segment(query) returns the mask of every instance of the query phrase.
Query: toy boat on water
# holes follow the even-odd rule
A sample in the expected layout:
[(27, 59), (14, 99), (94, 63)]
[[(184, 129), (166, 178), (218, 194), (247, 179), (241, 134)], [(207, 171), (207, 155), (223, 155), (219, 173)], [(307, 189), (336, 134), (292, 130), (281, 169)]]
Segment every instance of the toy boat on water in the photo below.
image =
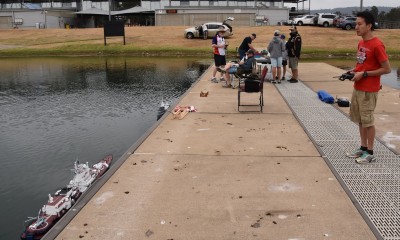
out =
[(90, 167), (88, 163), (84, 164), (81, 164), (77, 161), (75, 162), (73, 171), (74, 175), (73, 179), (69, 183), (66, 187), (56, 191), (53, 195), (49, 194), (49, 198), (47, 202), (39, 211), (38, 216), (28, 219), (29, 224), (21, 236), (21, 240), (34, 240), (41, 239), (54, 225), (75, 203), (79, 198), (91, 185), (94, 182), (98, 179), (108, 170), (113, 157), (112, 155), (108, 155), (99, 162)]
[(159, 107), (157, 115), (157, 121), (162, 117), (169, 107), (169, 103), (168, 102), (164, 102), (163, 98), (162, 100)]

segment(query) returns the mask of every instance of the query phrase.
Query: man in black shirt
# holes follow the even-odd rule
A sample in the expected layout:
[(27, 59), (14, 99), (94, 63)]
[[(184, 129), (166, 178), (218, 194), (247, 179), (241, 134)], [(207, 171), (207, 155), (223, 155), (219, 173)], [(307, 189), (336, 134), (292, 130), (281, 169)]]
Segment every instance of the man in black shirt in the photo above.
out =
[(255, 48), (252, 45), (252, 40), (253, 42), (256, 38), (256, 34), (254, 33), (251, 34), (251, 35), (245, 38), (239, 47), (238, 51), (240, 59), (240, 60), (244, 58), (246, 56), (246, 52), (250, 49), (251, 49), (255, 52), (257, 52)]
[(289, 61), (289, 68), (291, 68), (292, 72), (292, 77), (289, 81), (290, 83), (294, 83), (298, 82), (298, 62), (300, 58), (301, 51), (302, 41), (300, 34), (298, 32), (296, 27), (292, 27), (290, 30), (290, 37), (287, 43), (286, 44), (286, 48), (288, 53)]

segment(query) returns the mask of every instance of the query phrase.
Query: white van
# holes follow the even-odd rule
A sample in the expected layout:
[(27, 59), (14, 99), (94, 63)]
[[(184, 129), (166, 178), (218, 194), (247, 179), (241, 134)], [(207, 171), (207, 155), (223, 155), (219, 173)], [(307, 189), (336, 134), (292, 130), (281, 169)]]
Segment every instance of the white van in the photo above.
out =
[(336, 16), (336, 14), (330, 13), (317, 13), (315, 17), (314, 18), (314, 24), (319, 26), (328, 27), (333, 25), (333, 20)]

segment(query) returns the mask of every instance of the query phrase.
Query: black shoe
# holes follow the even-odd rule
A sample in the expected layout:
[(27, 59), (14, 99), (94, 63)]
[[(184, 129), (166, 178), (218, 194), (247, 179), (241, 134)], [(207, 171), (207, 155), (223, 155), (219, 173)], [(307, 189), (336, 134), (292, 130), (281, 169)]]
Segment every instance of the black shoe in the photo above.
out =
[(288, 81), (291, 83), (297, 83), (298, 81), (299, 80), (293, 78)]

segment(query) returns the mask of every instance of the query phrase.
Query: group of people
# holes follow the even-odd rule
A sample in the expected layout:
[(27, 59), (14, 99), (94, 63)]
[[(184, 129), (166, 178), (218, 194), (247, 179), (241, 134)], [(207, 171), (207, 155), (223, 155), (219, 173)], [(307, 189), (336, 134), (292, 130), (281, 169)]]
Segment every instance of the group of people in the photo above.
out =
[(255, 49), (251, 44), (254, 39), (256, 38), (256, 34), (254, 33), (244, 39), (240, 49), (239, 47), (240, 61), (238, 62), (231, 62), (227, 63), (225, 55), (226, 51), (227, 45), (223, 36), (225, 32), (224, 28), (221, 27), (216, 35), (212, 38), (212, 44), (214, 56), (215, 67), (213, 70), (211, 81), (217, 83), (216, 75), (217, 71), (221, 72), (221, 76), (220, 81), (225, 81), (224, 87), (230, 87), (234, 88), (231, 82), (230, 74), (241, 74), (241, 72), (248, 71), (252, 69), (254, 59)]
[[(274, 32), (274, 36), (267, 48), (270, 56), (272, 71), (272, 83), (281, 83), (281, 80), (285, 80), (287, 62), (292, 71), (292, 76), (289, 82), (293, 83), (298, 82), (298, 62), (300, 57), (302, 41), (296, 27), (292, 27), (290, 30), (290, 39), (286, 42), (285, 40), (286, 36), (277, 30)], [(255, 32), (244, 38), (238, 49), (238, 53), (240, 61), (237, 63), (232, 62), (227, 64), (225, 56), (227, 46), (223, 35), (225, 30), (221, 27), (212, 40), (212, 44), (214, 56), (215, 68), (214, 68), (211, 80), (213, 82), (218, 82), (216, 75), (217, 71), (222, 72), (220, 81), (225, 81), (224, 87), (230, 87), (231, 85), (229, 74), (234, 73), (237, 71), (247, 71), (251, 69), (254, 59), (254, 55), (257, 51), (252, 44), (257, 36)]]
[(285, 80), (286, 71), (286, 67), (289, 61), (289, 67), (292, 71), (292, 76), (289, 82), (294, 83), (298, 82), (298, 63), (300, 58), (302, 42), (301, 36), (298, 32), (296, 27), (292, 27), (290, 30), (290, 39), (286, 42), (286, 37), (284, 34), (280, 34), (280, 30), (276, 30), (272, 39), (269, 43), (267, 49), (269, 53), (271, 62), (272, 74), (272, 78), (271, 83), (281, 83), (281, 80)]
[[(356, 163), (362, 164), (376, 161), (373, 149), (375, 137), (374, 112), (377, 103), (378, 93), (380, 89), (380, 77), (384, 74), (390, 73), (391, 69), (387, 53), (384, 45), (381, 40), (373, 35), (375, 20), (373, 15), (367, 11), (357, 13), (356, 25), (355, 29), (358, 36), (362, 38), (358, 44), (356, 66), (350, 72), (355, 76), (350, 80), (354, 82), (350, 108), (350, 119), (359, 125), (360, 147), (345, 155), (350, 158), (355, 158)], [(274, 36), (268, 45), (272, 68), (272, 83), (279, 83), (285, 79), (285, 60), (289, 60), (289, 66), (292, 71), (292, 76), (289, 82), (298, 82), (298, 62), (300, 58), (302, 39), (296, 28), (297, 27), (291, 27), (289, 40), (285, 43), (285, 36), (278, 31), (274, 31)], [(229, 70), (234, 65), (231, 63), (226, 64), (225, 53), (225, 43), (222, 30), (212, 39), (212, 45), (214, 52), (215, 67), (213, 73), (212, 81), (216, 81), (215, 76), (218, 68), (222, 72), (221, 77), (225, 72), (226, 82), (226, 86), (230, 86), (230, 80), (228, 74)], [(248, 68), (250, 62), (254, 61), (254, 57), (255, 49), (252, 44), (256, 37), (254, 33), (245, 38), (239, 48), (239, 53), (241, 60), (238, 65), (239, 68)], [(281, 67), (283, 67), (283, 74), (281, 77)]]

